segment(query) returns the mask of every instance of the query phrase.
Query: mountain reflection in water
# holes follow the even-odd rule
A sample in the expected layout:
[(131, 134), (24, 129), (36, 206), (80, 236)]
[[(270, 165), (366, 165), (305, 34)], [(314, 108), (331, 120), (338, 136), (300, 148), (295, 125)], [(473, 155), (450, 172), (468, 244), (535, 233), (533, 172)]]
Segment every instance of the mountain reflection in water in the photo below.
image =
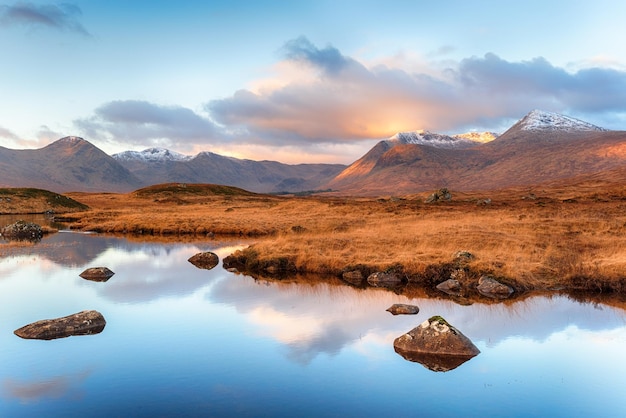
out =
[[(124, 238), (67, 233), (46, 236), (39, 244), (8, 253), (0, 247), (0, 345), (4, 355), (0, 367), (0, 411), (2, 416), (152, 416), (156, 415), (217, 416), (328, 416), (377, 416), (412, 411), (425, 416), (473, 415), (626, 415), (621, 392), (626, 383), (626, 365), (620, 360), (626, 347), (626, 318), (625, 311), (602, 304), (580, 303), (563, 296), (527, 298), (508, 305), (476, 303), (465, 307), (445, 299), (412, 298), (381, 289), (356, 289), (333, 279), (269, 281), (226, 272), (220, 265), (212, 270), (197, 269), (186, 260), (199, 251), (214, 251), (221, 259), (242, 245), (224, 245), (216, 242), (176, 243), (134, 242)], [(435, 373), (394, 353), (393, 340), (433, 315), (443, 316), (478, 346), (482, 354), (445, 373)], [(59, 317), (87, 309), (96, 309), (107, 318), (107, 331), (90, 337), (49, 341), (23, 340), (13, 335), (13, 329), (40, 319)], [(107, 266), (117, 274), (109, 282), (89, 282), (78, 276), (86, 267)], [(418, 304), (421, 312), (413, 316), (392, 316), (385, 310), (394, 303)], [(426, 402), (451, 391), (457, 391), (444, 402)]]

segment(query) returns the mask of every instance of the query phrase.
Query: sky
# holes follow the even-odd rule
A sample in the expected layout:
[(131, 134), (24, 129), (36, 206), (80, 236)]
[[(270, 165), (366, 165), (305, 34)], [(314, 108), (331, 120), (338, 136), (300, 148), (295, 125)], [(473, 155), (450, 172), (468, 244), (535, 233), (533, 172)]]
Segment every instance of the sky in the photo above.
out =
[(557, 112), (610, 129), (626, 130), (626, 3), (613, 1), (518, 1), (396, 0), (206, 1), (82, 0), (65, 3), (38, 1), (0, 2), (0, 146), (17, 149), (40, 148), (67, 135), (81, 136), (109, 154), (158, 146), (188, 155), (208, 151), (239, 158), (297, 163), (314, 162), (351, 164), (379, 141), (398, 132), (422, 129), (445, 134), (490, 131), (501, 133), (533, 109)]

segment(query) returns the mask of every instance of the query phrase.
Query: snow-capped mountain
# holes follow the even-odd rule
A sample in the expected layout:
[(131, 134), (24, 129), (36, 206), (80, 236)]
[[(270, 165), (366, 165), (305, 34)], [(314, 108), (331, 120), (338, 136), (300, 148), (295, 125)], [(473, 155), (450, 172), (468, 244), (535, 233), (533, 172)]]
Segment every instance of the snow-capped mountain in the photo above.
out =
[(527, 131), (563, 131), (567, 132), (582, 131), (608, 131), (605, 129), (597, 126), (577, 119), (556, 113), (538, 110), (533, 110), (517, 122), (519, 129)]
[(405, 144), (414, 144), (431, 146), (437, 148), (455, 149), (468, 148), (478, 144), (488, 142), (496, 138), (496, 134), (490, 132), (478, 133), (474, 132), (449, 136), (449, 135), (434, 133), (424, 130), (419, 130), (410, 132), (401, 132), (394, 135), (387, 140), (390, 145)]
[(193, 157), (182, 154), (162, 148), (155, 147), (153, 148), (149, 148), (142, 151), (125, 151), (111, 155), (118, 161), (123, 161), (128, 162), (132, 161), (151, 162), (174, 161), (187, 161), (192, 159)]

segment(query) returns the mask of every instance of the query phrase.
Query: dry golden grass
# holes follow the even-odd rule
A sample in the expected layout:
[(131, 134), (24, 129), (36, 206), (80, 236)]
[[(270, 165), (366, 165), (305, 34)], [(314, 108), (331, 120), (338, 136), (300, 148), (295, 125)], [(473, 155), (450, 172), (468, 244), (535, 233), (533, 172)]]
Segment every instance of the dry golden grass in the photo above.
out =
[(147, 235), (226, 235), (253, 239), (253, 245), (237, 256), (254, 258), (257, 267), (273, 265), (299, 272), (339, 274), (350, 267), (361, 265), (372, 271), (397, 267), (412, 281), (426, 283), (435, 275), (449, 275), (454, 252), (468, 250), (477, 257), (469, 263), (467, 280), (476, 280), (482, 274), (492, 274), (519, 289), (569, 289), (626, 290), (626, 193), (622, 187), (602, 192), (557, 188), (540, 191), (508, 190), (489, 194), (492, 203), (478, 206), (477, 200), (486, 196), (475, 194), (455, 194), (451, 202), (424, 204), (424, 195), (411, 196), (406, 199), (380, 199), (325, 197), (302, 198), (244, 194), (218, 194), (202, 191), (195, 193), (174, 189), (147, 194), (71, 194), (73, 198), (92, 207), (90, 211), (73, 214), (72, 228), (112, 233), (127, 233)]

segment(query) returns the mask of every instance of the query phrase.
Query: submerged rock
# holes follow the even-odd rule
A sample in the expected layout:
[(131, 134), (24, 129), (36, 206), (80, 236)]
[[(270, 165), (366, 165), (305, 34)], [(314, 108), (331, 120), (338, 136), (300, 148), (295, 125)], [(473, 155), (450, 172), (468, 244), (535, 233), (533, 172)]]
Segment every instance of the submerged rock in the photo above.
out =
[(459, 296), (461, 291), (461, 285), (459, 281), (455, 279), (449, 279), (439, 284), (435, 287), (439, 290), (447, 294), (455, 296)]
[(395, 315), (403, 314), (406, 315), (413, 315), (419, 313), (419, 307), (414, 305), (404, 304), (393, 304), (392, 306), (385, 310)]
[(402, 284), (402, 280), (400, 276), (395, 273), (391, 272), (375, 272), (368, 276), (367, 281), (368, 284), (375, 287), (394, 287), (398, 286)]
[(496, 299), (504, 299), (509, 297), (515, 290), (511, 287), (501, 283), (494, 279), (488, 276), (482, 276), (479, 280), (477, 291), (484, 296)]
[(211, 252), (200, 252), (202, 253), (195, 254), (187, 260), (192, 264), (198, 268), (205, 269), (209, 270), (215, 267), (219, 262), (219, 257), (215, 253)]
[(42, 320), (29, 324), (14, 331), (14, 334), (25, 339), (32, 339), (49, 340), (77, 335), (85, 335), (98, 334), (104, 329), (106, 322), (101, 313), (93, 310), (84, 311), (61, 318)]
[(0, 235), (9, 240), (20, 240), (39, 241), (43, 236), (43, 231), (40, 225), (31, 222), (27, 222), (19, 219), (17, 222), (6, 226), (0, 229)]
[(115, 273), (106, 267), (92, 267), (94, 268), (89, 268), (78, 275), (84, 279), (99, 282), (105, 282), (109, 280)]
[(479, 349), (464, 335), (440, 316), (433, 316), (415, 328), (394, 340), (394, 347), (395, 351), (409, 361), (418, 362), (433, 371), (445, 371), (452, 370), (480, 353)]

